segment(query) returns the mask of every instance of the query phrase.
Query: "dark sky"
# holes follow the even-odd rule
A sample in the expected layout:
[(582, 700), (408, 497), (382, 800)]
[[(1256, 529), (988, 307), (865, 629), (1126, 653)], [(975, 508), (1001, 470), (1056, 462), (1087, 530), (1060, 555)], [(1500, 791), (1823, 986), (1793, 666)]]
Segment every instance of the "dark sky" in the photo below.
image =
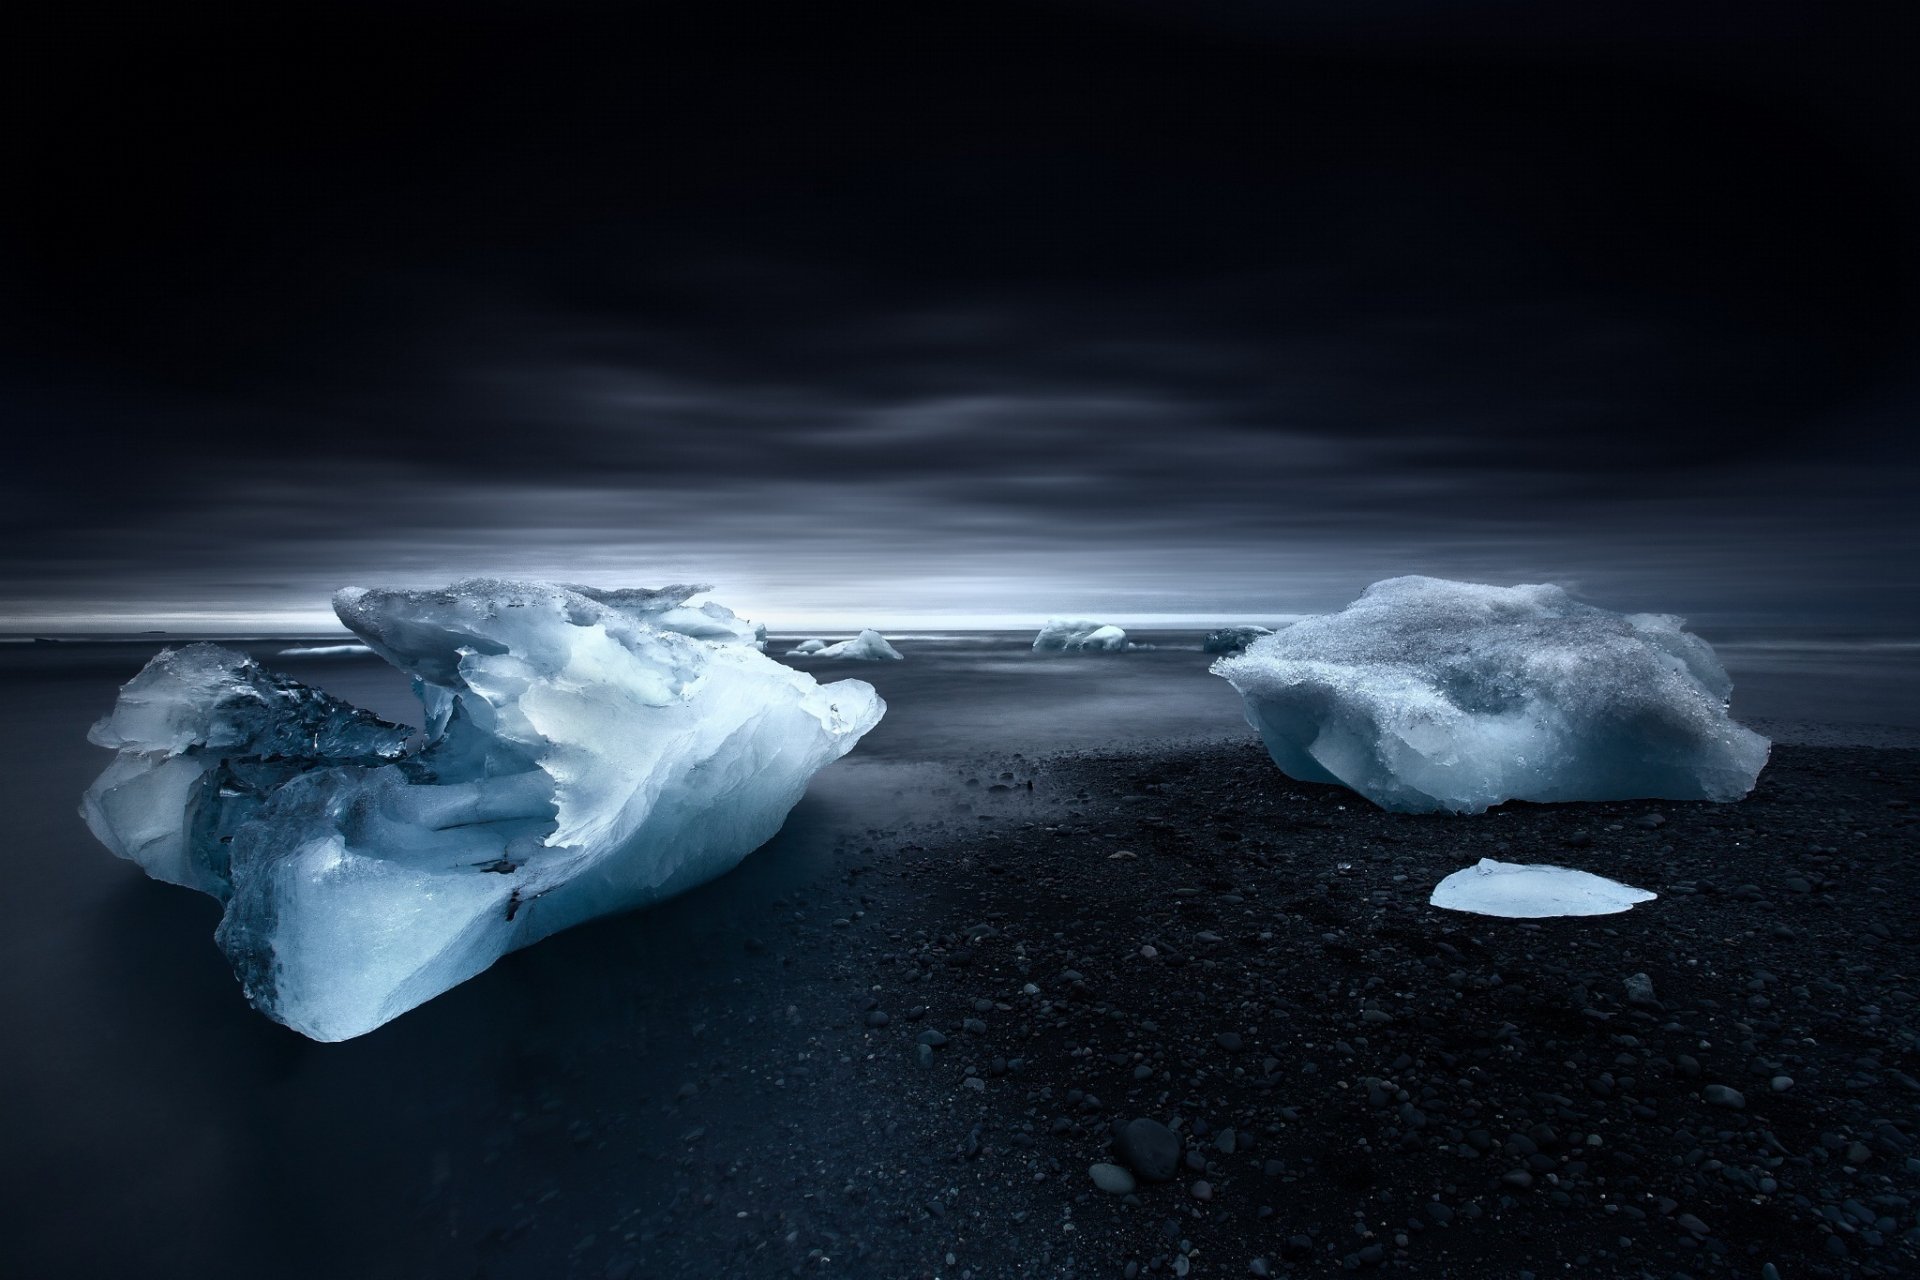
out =
[(7, 423), (0, 626), (177, 625), (316, 615), (334, 585), (496, 573), (609, 583), (712, 580), (721, 599), (779, 626), (1045, 615), (1267, 617), (1334, 606), (1393, 572), (1567, 582), (1601, 602), (1726, 620), (1917, 627), (1920, 367), (1920, 41), (1905, 6), (1151, 3), (789, 3), (592, 6), (274, 4), (244, 23), (62, 7), (10, 41), (0, 297), (0, 421)]

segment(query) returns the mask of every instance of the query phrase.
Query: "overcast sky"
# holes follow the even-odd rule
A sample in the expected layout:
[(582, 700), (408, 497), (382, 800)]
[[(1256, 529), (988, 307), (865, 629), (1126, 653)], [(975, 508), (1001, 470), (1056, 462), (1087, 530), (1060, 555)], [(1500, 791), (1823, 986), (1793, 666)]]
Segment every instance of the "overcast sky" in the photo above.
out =
[(1918, 627), (1920, 109), (1912, 19), (1842, 6), (1610, 6), (1463, 4), (968, 4), (678, 6), (697, 15), (619, 22), (578, 3), (473, 25), (474, 5), (276, 5), (247, 28), (68, 18), (14, 49), (0, 302), (0, 420), (6, 423), (0, 627), (317, 625), (334, 586), (492, 574), (640, 585), (691, 579), (774, 627), (1022, 622), (1057, 611), (1133, 620), (1268, 618), (1338, 606), (1375, 578), (1406, 572), (1569, 583), (1597, 602), (1733, 622)]

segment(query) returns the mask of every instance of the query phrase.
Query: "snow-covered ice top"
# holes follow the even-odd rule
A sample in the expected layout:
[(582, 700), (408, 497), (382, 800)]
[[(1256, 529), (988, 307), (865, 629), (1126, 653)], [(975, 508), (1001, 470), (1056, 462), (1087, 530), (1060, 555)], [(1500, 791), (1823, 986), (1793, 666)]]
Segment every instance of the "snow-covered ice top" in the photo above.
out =
[(1656, 899), (1657, 894), (1580, 870), (1551, 865), (1512, 864), (1482, 858), (1476, 866), (1457, 871), (1440, 882), (1431, 895), (1430, 905), (1447, 909), (1505, 918), (1539, 918), (1611, 914), (1627, 911), (1635, 904)]
[(726, 871), (776, 831), (816, 770), (848, 751), (885, 711), (877, 693), (859, 680), (824, 685), (761, 654), (753, 630), (664, 598), (685, 592), (587, 592), (557, 585), (473, 579), (433, 592), (347, 588), (334, 597), (339, 618), (381, 656), (412, 676), (427, 715), (423, 741), (409, 750), (410, 732), (262, 668), (243, 655), (205, 644), (164, 652), (130, 683), (91, 739), (120, 753), (84, 798), (83, 814), (102, 842), (156, 876), (207, 891), (226, 903), (217, 938), (256, 1006), (316, 1040), (358, 1036), (484, 969), (500, 955), (591, 917), (656, 901)]
[(1256, 640), (1274, 633), (1268, 628), (1255, 625), (1220, 628), (1208, 633), (1203, 644), (1203, 651), (1208, 653), (1229, 654), (1240, 652)]
[(1045, 622), (1033, 642), (1033, 650), (1044, 652), (1094, 651), (1101, 652), (1120, 652), (1130, 648), (1125, 631), (1119, 627), (1090, 620), (1054, 618)]
[(1301, 620), (1212, 666), (1242, 694), (1248, 719), (1283, 772), (1303, 781), (1339, 783), (1392, 810), (1478, 812), (1507, 800), (1562, 801), (1640, 798), (1735, 800), (1749, 792), (1769, 754), (1769, 741), (1731, 720), (1726, 710), (1732, 684), (1709, 646), (1669, 615), (1623, 615), (1577, 602), (1556, 585), (1501, 587), (1404, 576), (1375, 584), (1342, 612)]

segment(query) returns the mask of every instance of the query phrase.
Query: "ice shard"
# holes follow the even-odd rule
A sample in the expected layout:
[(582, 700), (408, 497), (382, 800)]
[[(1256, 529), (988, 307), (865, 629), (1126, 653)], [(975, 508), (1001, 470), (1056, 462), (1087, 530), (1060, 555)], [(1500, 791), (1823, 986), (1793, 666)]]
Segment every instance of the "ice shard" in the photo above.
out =
[(885, 711), (872, 687), (852, 679), (826, 685), (764, 657), (758, 630), (725, 612), (685, 608), (686, 587), (648, 594), (476, 579), (435, 591), (341, 590), (333, 602), (340, 619), (375, 652), (411, 676), (425, 710), (426, 733), (416, 736), (211, 644), (165, 651), (133, 679), (91, 739), (120, 753), (82, 802), (87, 823), (108, 847), (158, 877), (210, 892), (226, 905), (216, 937), (256, 1007), (315, 1040), (359, 1036), (484, 969), (501, 955), (586, 919), (660, 900), (726, 871), (775, 833), (815, 772), (850, 749)]
[(1430, 905), (1446, 909), (1496, 917), (1530, 919), (1611, 914), (1627, 911), (1638, 903), (1655, 900), (1659, 895), (1581, 870), (1552, 865), (1509, 864), (1482, 857), (1475, 866), (1456, 871), (1441, 881), (1430, 895)]

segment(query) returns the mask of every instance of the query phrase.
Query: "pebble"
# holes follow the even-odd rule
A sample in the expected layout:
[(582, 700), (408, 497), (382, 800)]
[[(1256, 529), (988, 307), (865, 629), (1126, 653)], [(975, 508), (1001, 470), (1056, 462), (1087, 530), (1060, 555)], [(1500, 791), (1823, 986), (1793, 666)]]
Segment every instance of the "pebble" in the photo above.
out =
[(1114, 1195), (1124, 1195), (1132, 1193), (1136, 1187), (1135, 1177), (1125, 1168), (1116, 1164), (1102, 1162), (1091, 1165), (1088, 1171), (1094, 1183), (1101, 1191)]
[(1116, 1136), (1115, 1147), (1121, 1159), (1140, 1177), (1150, 1182), (1164, 1182), (1172, 1180), (1178, 1172), (1181, 1154), (1180, 1140), (1168, 1127), (1151, 1118), (1135, 1118), (1122, 1127)]
[(1703, 1089), (1703, 1096), (1709, 1104), (1736, 1109), (1743, 1109), (1746, 1104), (1744, 1094), (1728, 1086), (1717, 1084), (1710, 1084)]

